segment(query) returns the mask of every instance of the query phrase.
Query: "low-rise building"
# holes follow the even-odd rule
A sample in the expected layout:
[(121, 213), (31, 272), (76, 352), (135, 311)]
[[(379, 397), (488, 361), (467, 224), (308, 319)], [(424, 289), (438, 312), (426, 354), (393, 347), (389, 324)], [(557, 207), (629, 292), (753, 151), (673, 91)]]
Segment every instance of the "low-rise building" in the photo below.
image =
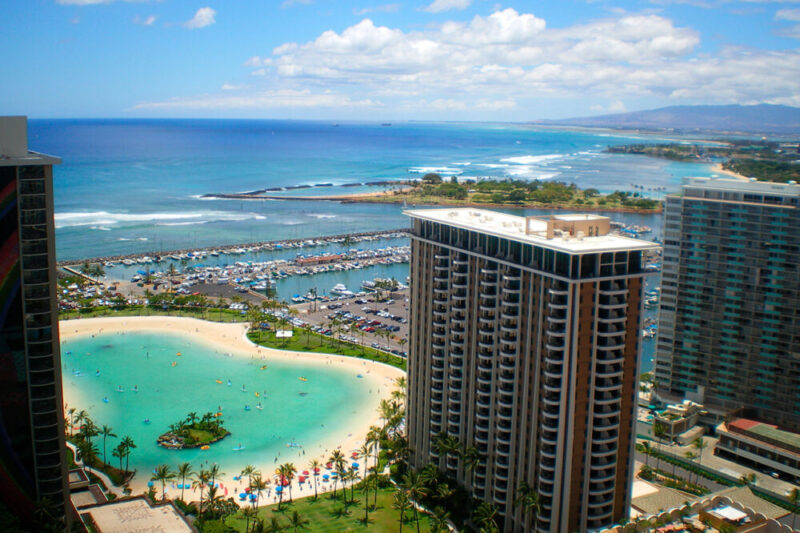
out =
[(101, 533), (125, 533), (135, 531), (182, 533), (196, 533), (197, 531), (171, 502), (157, 505), (152, 505), (145, 496), (119, 500), (84, 507), (79, 510), (81, 518), (94, 531)]
[(719, 441), (715, 449), (715, 454), (741, 463), (796, 483), (800, 480), (800, 435), (781, 429), (777, 426), (743, 418), (737, 418), (721, 424), (716, 429), (719, 436)]
[(687, 444), (702, 436), (704, 432), (702, 428), (697, 426), (700, 418), (705, 412), (702, 405), (685, 399), (682, 403), (668, 405), (664, 410), (655, 413), (655, 421), (663, 425), (670, 440), (675, 441), (683, 445)]

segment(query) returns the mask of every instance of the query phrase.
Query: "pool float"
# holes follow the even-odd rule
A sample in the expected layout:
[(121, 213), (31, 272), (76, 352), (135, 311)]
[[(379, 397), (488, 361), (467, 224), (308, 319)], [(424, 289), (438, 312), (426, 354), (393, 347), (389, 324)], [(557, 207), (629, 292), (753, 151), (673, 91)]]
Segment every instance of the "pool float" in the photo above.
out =
[(231, 449), (234, 451), (240, 451), (245, 449), (245, 446), (244, 446), (240, 444), (239, 445)]
[(260, 393), (259, 392), (255, 392), (255, 397), (260, 397)]
[(207, 445), (201, 446), (200, 450), (208, 450), (210, 447)]
[(177, 356), (181, 356), (182, 354), (181, 352), (177, 352), (176, 354)]
[(216, 379), (218, 380), (215, 380), (217, 384), (221, 384), (223, 383), (222, 380)]
[(223, 413), (221, 412), (217, 412), (215, 415), (215, 417), (219, 417), (223, 415)]
[(99, 377), (100, 375), (100, 370), (97, 370), (95, 375), (97, 376), (95, 377)]
[(229, 379), (227, 382), (227, 386), (231, 386), (231, 382)]
[(139, 385), (134, 385), (134, 387), (132, 389), (133, 392), (137, 392), (139, 391), (138, 386)]
[(171, 366), (174, 367), (177, 365), (177, 362), (172, 362)]
[(267, 367), (267, 365), (263, 365), (261, 368), (261, 370), (265, 370)]
[(256, 407), (257, 409), (262, 410), (263, 410), (263, 407), (260, 402), (259, 402)]
[(251, 409), (249, 405), (245, 405), (244, 410), (246, 411), (250, 411), (250, 409)]
[(103, 400), (104, 403), (109, 403), (109, 401), (108, 397), (104, 397)]
[(150, 424), (150, 420), (149, 418), (145, 418), (143, 421), (143, 423), (148, 424)]
[(306, 379), (308, 378), (303, 377), (299, 377), (299, 380), (305, 382), (309, 381)]

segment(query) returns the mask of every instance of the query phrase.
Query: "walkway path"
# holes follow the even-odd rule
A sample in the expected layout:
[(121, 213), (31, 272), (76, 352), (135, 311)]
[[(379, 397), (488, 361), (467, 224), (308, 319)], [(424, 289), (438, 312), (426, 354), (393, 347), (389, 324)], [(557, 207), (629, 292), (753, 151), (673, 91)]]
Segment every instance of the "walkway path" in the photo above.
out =
[(117, 497), (121, 497), (125, 496), (123, 490), (115, 486), (109, 477), (104, 473), (86, 466), (82, 460), (78, 460), (77, 455), (78, 457), (77, 448), (71, 442), (66, 442), (67, 446), (72, 451), (76, 465), (87, 470), (102, 480), (109, 492), (114, 493)]

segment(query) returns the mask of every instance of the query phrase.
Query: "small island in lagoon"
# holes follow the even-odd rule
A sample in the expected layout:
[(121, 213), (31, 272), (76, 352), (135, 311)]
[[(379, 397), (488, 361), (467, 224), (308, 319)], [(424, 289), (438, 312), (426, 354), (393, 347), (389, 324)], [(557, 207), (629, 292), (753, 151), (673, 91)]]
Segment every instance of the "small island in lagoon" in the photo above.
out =
[(222, 413), (205, 413), (202, 417), (198, 418), (196, 413), (192, 412), (187, 415), (186, 419), (170, 426), (168, 431), (158, 437), (157, 444), (169, 449), (186, 449), (207, 446), (221, 440), (232, 433), (223, 428)]

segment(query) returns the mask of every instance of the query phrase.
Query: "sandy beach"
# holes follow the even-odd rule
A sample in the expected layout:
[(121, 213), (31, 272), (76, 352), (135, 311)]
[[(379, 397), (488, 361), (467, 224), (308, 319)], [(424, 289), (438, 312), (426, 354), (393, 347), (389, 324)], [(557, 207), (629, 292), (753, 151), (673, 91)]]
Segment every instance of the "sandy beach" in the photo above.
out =
[[(347, 458), (364, 443), (364, 438), (371, 425), (381, 425), (377, 407), (381, 399), (390, 399), (396, 379), (406, 374), (400, 369), (372, 361), (335, 355), (277, 350), (259, 347), (246, 338), (247, 325), (243, 323), (219, 323), (190, 318), (154, 316), (150, 317), (107, 317), (59, 321), (61, 341), (81, 336), (123, 331), (128, 332), (183, 333), (201, 337), (205, 341), (220, 348), (236, 357), (251, 358), (255, 356), (269, 360), (287, 360), (324, 365), (335, 364), (360, 372), (368, 373), (378, 385), (379, 393), (373, 413), (352, 420), (347, 430), (349, 436), (343, 440), (321, 443), (318, 450), (308, 449), (304, 456), (299, 450), (285, 454), (278, 463), (293, 462), (300, 474), (315, 456), (325, 465), (333, 449), (340, 448)], [(219, 479), (222, 489), (227, 489), (228, 496), (235, 496), (245, 488), (246, 482), (234, 480), (239, 472), (227, 472)], [(264, 479), (272, 479), (275, 468), (272, 458), (264, 456), (263, 462), (253, 465), (261, 472)], [(149, 476), (140, 472), (130, 484), (133, 494), (146, 492)], [(294, 497), (308, 495), (314, 492), (307, 482), (302, 486), (295, 480), (292, 490)], [(277, 502), (274, 490), (270, 490), (269, 496), (262, 495), (261, 504)], [(185, 500), (199, 500), (199, 491), (186, 491)], [(333, 490), (332, 483), (321, 483), (321, 477), (317, 492)], [(69, 398), (71, 406), (75, 407), (81, 398)], [(174, 489), (168, 492), (171, 497), (178, 495), (180, 489)]]
[(718, 163), (712, 166), (712, 171), (721, 174), (738, 179), (746, 181), (750, 179), (748, 177), (730, 170), (723, 168), (722, 163)]

